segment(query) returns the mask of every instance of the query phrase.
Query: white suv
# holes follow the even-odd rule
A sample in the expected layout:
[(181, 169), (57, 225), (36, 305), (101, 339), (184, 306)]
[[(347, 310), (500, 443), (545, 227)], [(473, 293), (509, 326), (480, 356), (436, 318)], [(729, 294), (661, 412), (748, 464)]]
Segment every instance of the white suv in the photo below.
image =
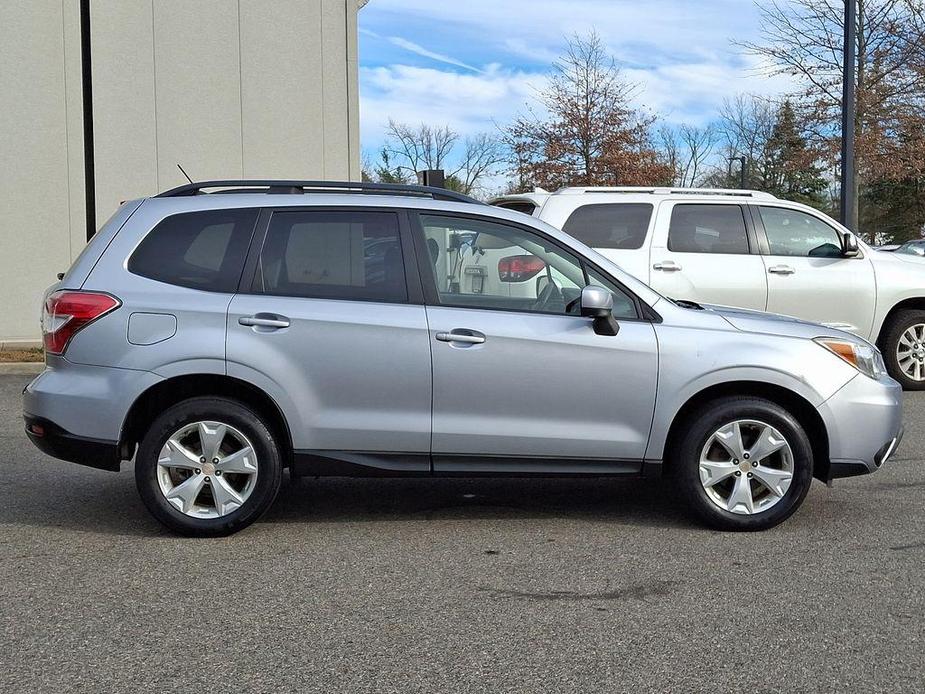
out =
[(756, 191), (654, 188), (567, 188), (554, 193), (544, 191), (498, 198), (492, 204), (529, 214), (559, 228), (618, 263), (625, 270), (670, 298), (738, 307), (783, 314), (853, 332), (881, 346), (891, 375), (909, 390), (925, 390), (925, 261), (917, 256), (874, 252), (844, 227), (813, 208)]

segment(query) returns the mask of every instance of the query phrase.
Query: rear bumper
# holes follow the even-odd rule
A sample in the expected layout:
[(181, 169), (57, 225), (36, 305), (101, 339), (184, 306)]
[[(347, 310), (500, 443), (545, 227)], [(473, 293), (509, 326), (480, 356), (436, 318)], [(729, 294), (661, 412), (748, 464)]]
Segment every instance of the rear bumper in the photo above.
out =
[(883, 466), (896, 452), (903, 438), (903, 403), (901, 386), (891, 379), (874, 380), (859, 374), (831, 398), (819, 407), (819, 411), (826, 425), (829, 437), (830, 462), (828, 470), (822, 473), (823, 481), (871, 473)]
[(24, 413), (25, 432), (33, 444), (45, 454), (63, 460), (94, 468), (117, 472), (120, 470), (121, 461), (117, 442), (82, 437), (72, 434), (49, 420)]

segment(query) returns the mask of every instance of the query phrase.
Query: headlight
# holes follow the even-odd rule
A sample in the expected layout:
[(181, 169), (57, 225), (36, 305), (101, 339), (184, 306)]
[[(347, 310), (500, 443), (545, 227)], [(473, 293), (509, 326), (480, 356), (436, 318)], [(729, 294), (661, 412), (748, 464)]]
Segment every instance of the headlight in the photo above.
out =
[(877, 379), (887, 374), (883, 357), (878, 349), (867, 343), (831, 338), (818, 338), (814, 341), (854, 367), (870, 378)]

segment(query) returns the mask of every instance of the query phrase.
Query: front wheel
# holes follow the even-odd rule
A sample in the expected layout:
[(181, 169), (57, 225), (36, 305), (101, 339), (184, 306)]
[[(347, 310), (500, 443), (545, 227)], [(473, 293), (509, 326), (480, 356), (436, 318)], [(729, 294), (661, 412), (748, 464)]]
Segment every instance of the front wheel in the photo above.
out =
[(694, 512), (710, 526), (723, 530), (744, 531), (763, 530), (777, 525), (794, 513), (804, 500), (812, 481), (813, 452), (805, 431), (792, 415), (775, 403), (759, 398), (732, 397), (713, 402), (687, 423), (681, 435), (674, 463), (681, 492)]
[(280, 488), (282, 467), (278, 446), (269, 428), (256, 413), (238, 402), (223, 398), (202, 397), (186, 400), (166, 410), (153, 423), (139, 446), (135, 464), (136, 485), (143, 501), (151, 513), (170, 529), (181, 534), (195, 536), (220, 536), (237, 532), (253, 522), (270, 506)]
[(904, 310), (897, 313), (886, 327), (882, 342), (884, 356), (890, 375), (902, 385), (905, 390), (925, 390), (925, 311), (913, 310)]

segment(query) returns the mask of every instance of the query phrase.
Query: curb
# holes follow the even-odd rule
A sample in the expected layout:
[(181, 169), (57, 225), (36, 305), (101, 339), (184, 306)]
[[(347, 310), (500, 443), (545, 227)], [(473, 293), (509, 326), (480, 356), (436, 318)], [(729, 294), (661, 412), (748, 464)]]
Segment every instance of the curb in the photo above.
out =
[(0, 363), (0, 375), (36, 375), (42, 372), (46, 366), (41, 362), (10, 362), (8, 363)]

